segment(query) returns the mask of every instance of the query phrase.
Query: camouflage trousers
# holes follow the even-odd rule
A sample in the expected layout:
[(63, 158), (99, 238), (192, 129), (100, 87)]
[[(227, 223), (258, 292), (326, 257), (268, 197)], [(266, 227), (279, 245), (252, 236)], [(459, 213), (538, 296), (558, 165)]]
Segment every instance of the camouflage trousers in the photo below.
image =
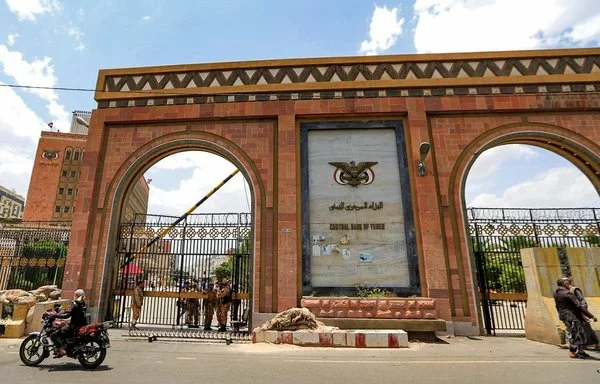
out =
[(134, 304), (132, 304), (132, 319), (137, 322), (138, 318), (139, 319), (141, 311), (141, 306), (138, 306)]
[(197, 300), (189, 299), (186, 306), (186, 321), (185, 321), (187, 325), (191, 325), (192, 323), (192, 317), (193, 319), (193, 325), (198, 325), (199, 321), (199, 303)]
[(218, 304), (217, 309), (217, 316), (218, 324), (221, 325), (226, 325), (227, 323), (227, 319), (228, 313), (230, 306), (229, 302), (228, 304)]
[(214, 316), (216, 303), (214, 301), (204, 300), (203, 302), (204, 325), (206, 326), (210, 326), (212, 322)]

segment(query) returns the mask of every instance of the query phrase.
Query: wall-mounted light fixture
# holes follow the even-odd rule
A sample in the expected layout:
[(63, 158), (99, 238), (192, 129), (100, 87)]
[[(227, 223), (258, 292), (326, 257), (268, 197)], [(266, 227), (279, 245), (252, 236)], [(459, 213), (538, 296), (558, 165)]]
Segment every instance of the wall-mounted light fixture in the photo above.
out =
[(89, 124), (86, 120), (79, 116), (76, 117), (76, 122), (88, 128), (89, 128)]
[(425, 176), (426, 174), (426, 166), (424, 161), (428, 154), (431, 146), (429, 142), (422, 142), (419, 147), (420, 161), (418, 165), (418, 175), (421, 176)]

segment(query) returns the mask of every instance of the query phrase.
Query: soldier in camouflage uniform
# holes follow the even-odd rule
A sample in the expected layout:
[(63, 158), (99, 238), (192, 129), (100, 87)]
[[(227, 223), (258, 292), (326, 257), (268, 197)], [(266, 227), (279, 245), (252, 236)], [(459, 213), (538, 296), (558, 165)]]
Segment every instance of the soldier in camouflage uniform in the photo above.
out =
[(224, 279), (219, 284), (219, 290), (217, 294), (218, 303), (217, 310), (217, 318), (219, 326), (218, 331), (222, 332), (226, 331), (227, 318), (230, 306), (232, 299), (232, 293), (231, 289), (228, 284), (228, 281)]
[(204, 330), (212, 330), (211, 326), (217, 303), (216, 290), (215, 292), (214, 285), (211, 281), (206, 281), (203, 288), (203, 292), (208, 296), (203, 300), (204, 320)]
[[(186, 324), (190, 327), (192, 327), (192, 316), (193, 318), (193, 327), (198, 327), (199, 319), (199, 299), (195, 298), (187, 298), (186, 303), (186, 308), (187, 312), (186, 317)], [(187, 292), (194, 293), (198, 292), (197, 288), (197, 284), (195, 281), (188, 290), (187, 288)]]
[(132, 320), (129, 328), (137, 329), (136, 325), (141, 313), (141, 308), (143, 304), (143, 295), (144, 281), (139, 279), (136, 284), (133, 294), (133, 300), (131, 308), (132, 308)]

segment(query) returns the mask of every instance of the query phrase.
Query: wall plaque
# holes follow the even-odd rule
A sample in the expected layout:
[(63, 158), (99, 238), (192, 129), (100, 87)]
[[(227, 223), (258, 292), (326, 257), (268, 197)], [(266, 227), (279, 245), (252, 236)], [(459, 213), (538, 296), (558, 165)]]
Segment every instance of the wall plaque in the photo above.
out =
[(309, 233), (310, 245), (310, 287), (356, 287), (364, 284), (383, 287), (408, 287), (410, 283), (402, 193), (399, 168), (398, 150), (395, 129), (317, 129), (308, 131), (307, 137)]

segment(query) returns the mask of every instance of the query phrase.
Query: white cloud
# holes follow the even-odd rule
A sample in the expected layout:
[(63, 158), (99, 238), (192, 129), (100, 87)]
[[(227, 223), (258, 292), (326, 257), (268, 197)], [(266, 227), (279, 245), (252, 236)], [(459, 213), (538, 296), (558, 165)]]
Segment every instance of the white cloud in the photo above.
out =
[(67, 32), (68, 36), (73, 38), (74, 40), (75, 46), (74, 44), (74, 49), (78, 51), (82, 51), (86, 46), (83, 42), (84, 33), (78, 28), (72, 25), (68, 28), (67, 27)]
[(597, 43), (600, 39), (600, 3), (596, 0), (481, 0), (472, 1), (461, 0), (416, 0), (414, 6), (416, 22), (414, 44), (418, 52), (451, 52), (513, 50), (529, 49), (569, 45), (574, 46)]
[(189, 152), (183, 152), (172, 155), (164, 159), (153, 165), (153, 168), (158, 169), (170, 170), (183, 169), (187, 169), (194, 168), (200, 166), (202, 162), (210, 161), (213, 155), (205, 154), (210, 157), (207, 157), (199, 155), (199, 152), (187, 151)]
[(15, 13), (20, 21), (28, 20), (29, 21), (35, 21), (37, 16), (47, 13), (52, 14), (62, 11), (62, 4), (57, 0), (6, 0), (6, 4), (11, 12)]
[[(204, 152), (195, 151), (182, 153), (171, 156), (154, 165), (150, 170), (146, 172), (145, 177), (151, 178), (149, 202), (149, 213), (156, 214), (165, 214), (179, 216), (185, 212), (196, 203), (235, 169), (234, 165), (219, 156)], [(245, 180), (242, 175), (238, 174), (226, 184), (195, 211), (195, 213), (218, 212), (249, 212), (248, 203), (251, 199), (247, 188), (244, 193)], [(171, 171), (175, 169), (189, 169), (193, 168), (192, 174), (188, 179), (180, 180), (174, 178)], [(157, 185), (173, 185), (173, 188), (162, 188)]]
[(16, 43), (16, 39), (20, 36), (19, 35), (18, 33), (9, 33), (7, 39), (7, 44), (8, 46), (12, 46)]
[(467, 205), (471, 207), (496, 207), (500, 208), (509, 207), (539, 208), (554, 207), (600, 207), (600, 199), (597, 192), (587, 177), (575, 167), (553, 168), (538, 174), (531, 180), (514, 185), (508, 188), (500, 195), (487, 193), (475, 196)]
[(399, 18), (399, 7), (389, 9), (385, 6), (381, 7), (376, 6), (372, 15), (369, 32), (369, 40), (364, 40), (361, 44), (359, 54), (374, 55), (387, 50), (396, 44), (397, 38), (402, 32), (402, 26), (404, 22), (404, 18)]
[(531, 146), (519, 144), (511, 144), (509, 145), (504, 145), (491, 148), (483, 152), (475, 161), (475, 162), (469, 171), (468, 179), (476, 182), (479, 180), (485, 179), (497, 172), (502, 166), (505, 163), (512, 160), (529, 160), (534, 159), (539, 156), (539, 153)]
[(16, 189), (19, 194), (26, 196), (33, 164), (33, 158), (41, 131), (45, 126), (44, 122), (28, 107), (22, 99), (12, 88), (0, 87), (0, 105), (2, 105), (2, 113), (0, 113), (0, 134), (2, 138), (0, 142), (0, 184), (9, 189)]
[[(17, 51), (10, 51), (5, 45), (0, 45), (0, 63), (5, 74), (12, 77), (19, 85), (49, 87), (54, 87), (57, 83), (57, 79), (54, 73), (54, 68), (51, 64), (51, 58), (46, 57), (29, 62), (24, 59), (22, 53)], [(54, 127), (64, 132), (68, 131), (70, 124), (70, 115), (62, 104), (59, 103), (56, 91), (49, 89), (31, 89), (27, 91), (32, 93), (46, 101), (46, 107), (50, 116), (54, 121)]]
[(19, 194), (26, 197), (29, 183), (33, 166), (33, 155), (28, 155), (0, 147), (0, 185), (1, 185), (10, 190), (14, 189)]
[(142, 20), (147, 21), (149, 21), (151, 18), (151, 16), (147, 15), (145, 16), (144, 17), (143, 15)]

